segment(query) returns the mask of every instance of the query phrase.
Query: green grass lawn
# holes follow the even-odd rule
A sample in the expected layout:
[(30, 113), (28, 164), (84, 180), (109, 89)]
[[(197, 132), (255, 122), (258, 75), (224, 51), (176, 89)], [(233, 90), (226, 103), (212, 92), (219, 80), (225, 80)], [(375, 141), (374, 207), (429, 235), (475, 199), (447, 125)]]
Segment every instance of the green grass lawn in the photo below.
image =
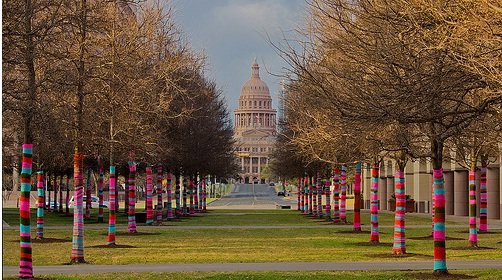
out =
[[(192, 217), (171, 222), (165, 222), (164, 225), (169, 226), (173, 226), (210, 225), (214, 226), (229, 225), (241, 226), (252, 225), (296, 225), (300, 226), (319, 225), (331, 225), (336, 228), (330, 221), (307, 217), (300, 215), (297, 211), (291, 210), (228, 210), (219, 209), (217, 210), (210, 210), (206, 213), (202, 213)], [(44, 217), (45, 225), (73, 225), (73, 215), (68, 216), (58, 213), (46, 212)], [(3, 208), (3, 220), (10, 225), (15, 225), (19, 224), (19, 213), (17, 209), (9, 208)], [(406, 225), (432, 225), (430, 217), (407, 215), (406, 220)], [(104, 223), (97, 223), (97, 209), (91, 209), (91, 219), (84, 222), (87, 224), (101, 224), (106, 225), (108, 220), (108, 210), (104, 210)], [(394, 222), (394, 215), (386, 213), (379, 213), (379, 224), (382, 225), (392, 226)], [(117, 225), (127, 225), (127, 217), (122, 208), (117, 215)], [(365, 211), (361, 213), (361, 221), (364, 226), (369, 227), (370, 223), (370, 213)], [(36, 209), (31, 209), (31, 224), (36, 226)], [(447, 225), (458, 225), (462, 223), (456, 221), (447, 221)], [(347, 214), (348, 221), (353, 220), (353, 212), (349, 211)], [(143, 208), (137, 208), (136, 212), (144, 212)], [(468, 223), (465, 228), (468, 229)]]
[[(62, 280), (91, 279), (101, 280), (110, 279), (141, 279), (145, 280), (168, 279), (184, 279), (188, 280), (197, 279), (209, 279), (213, 280), (234, 279), (261, 280), (299, 280), (303, 279), (316, 280), (348, 279), (355, 280), (372, 279), (370, 280), (405, 279), (445, 279), (445, 277), (436, 277), (429, 271), (349, 271), (324, 271), (302, 272), (259, 272), (248, 271), (244, 272), (196, 272), (174, 273), (114, 273), (92, 274), (66, 275), (45, 275), (37, 276), (37, 279), (53, 279)], [(490, 270), (451, 270), (448, 279), (481, 279), (479, 280), (500, 279), (502, 271), (492, 269)], [(17, 279), (17, 277), (4, 277), (4, 279)]]
[[(410, 254), (403, 257), (394, 257), (391, 253), (393, 229), (389, 227), (381, 229), (381, 246), (368, 246), (369, 234), (368, 230), (369, 218), (367, 214), (362, 215), (365, 233), (354, 234), (350, 229), (299, 215), (296, 211), (284, 210), (213, 210), (209, 213), (176, 222), (164, 222), (168, 226), (155, 228), (143, 227), (139, 228), (139, 234), (129, 236), (123, 228), (118, 230), (117, 242), (120, 246), (113, 248), (106, 247), (107, 223), (95, 225), (85, 230), (85, 259), (92, 264), (168, 263), (263, 262), (312, 261), (373, 261), (432, 260), (433, 240), (422, 238), (430, 235), (430, 219), (422, 217), (409, 217), (408, 224), (421, 224), (425, 227), (407, 229), (407, 249)], [(475, 250), (466, 248), (468, 235), (465, 229), (447, 229), (447, 255), (449, 260), (482, 259), (502, 259), (502, 231), (479, 235), (479, 245), (488, 248)], [(45, 230), (46, 242), (33, 242), (33, 257), (34, 265), (57, 265), (68, 263), (70, 258), (72, 229), (69, 227)], [(3, 265), (14, 266), (19, 263), (19, 241), (17, 223), (13, 223), (16, 210), (4, 210), (4, 217), (13, 225), (11, 229), (3, 231)], [(180, 225), (279, 225), (329, 225), (324, 228), (301, 228), (255, 229), (251, 228), (227, 229), (223, 228), (193, 229), (175, 228)], [(47, 216), (47, 224), (65, 224), (73, 222), (71, 217), (60, 217), (59, 214), (52, 213)], [(392, 226), (394, 217), (390, 214), (381, 214), (380, 225)], [(126, 225), (126, 216), (121, 214), (118, 223)], [(33, 223), (32, 230), (34, 237), (35, 227)]]

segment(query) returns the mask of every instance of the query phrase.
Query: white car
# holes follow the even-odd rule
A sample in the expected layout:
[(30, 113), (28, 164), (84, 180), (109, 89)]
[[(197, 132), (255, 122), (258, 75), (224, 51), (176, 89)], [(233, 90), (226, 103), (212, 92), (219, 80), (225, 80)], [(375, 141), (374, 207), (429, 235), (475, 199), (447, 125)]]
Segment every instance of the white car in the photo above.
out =
[[(99, 198), (95, 196), (91, 196), (91, 208), (99, 208)], [(74, 199), (73, 195), (70, 199), (70, 208), (73, 208)], [(83, 205), (85, 209), (87, 198), (84, 194), (83, 199)], [(103, 201), (104, 208), (108, 208), (109, 206), (109, 202), (107, 201)]]

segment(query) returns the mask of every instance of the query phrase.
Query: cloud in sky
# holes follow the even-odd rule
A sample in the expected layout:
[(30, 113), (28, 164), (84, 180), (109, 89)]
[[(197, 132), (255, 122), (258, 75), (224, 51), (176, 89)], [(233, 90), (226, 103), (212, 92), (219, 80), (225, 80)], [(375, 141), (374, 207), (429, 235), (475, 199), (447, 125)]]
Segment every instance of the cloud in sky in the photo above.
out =
[(303, 24), (304, 0), (176, 0), (174, 4), (176, 12), (176, 20), (187, 36), (192, 46), (199, 51), (203, 50), (208, 57), (208, 70), (206, 74), (215, 81), (222, 88), (230, 113), (236, 108), (242, 84), (250, 77), (252, 60), (256, 56), (261, 68), (261, 77), (269, 86), (273, 100), (274, 107), (277, 107), (277, 99), (276, 95), (279, 88), (279, 79), (266, 73), (267, 70), (275, 74), (280, 73), (285, 64), (272, 47), (267, 41), (267, 35), (274, 42), (278, 42), (283, 38), (282, 31), (288, 32)]

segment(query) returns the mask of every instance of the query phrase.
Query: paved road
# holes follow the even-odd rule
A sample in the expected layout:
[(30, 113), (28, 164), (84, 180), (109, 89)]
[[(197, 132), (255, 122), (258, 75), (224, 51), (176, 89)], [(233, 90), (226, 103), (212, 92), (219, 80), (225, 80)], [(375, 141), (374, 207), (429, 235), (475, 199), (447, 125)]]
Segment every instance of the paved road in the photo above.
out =
[[(432, 270), (433, 265), (433, 261), (410, 261), (402, 262), (397, 262), (287, 262), (265, 263), (220, 263), (198, 264), (139, 264), (117, 265), (82, 265), (38, 266), (34, 267), (34, 275), (55, 274), (72, 274), (95, 273), (119, 272), (123, 273), (132, 272), (184, 272), (207, 271), (223, 272), (246, 271), (316, 271), (327, 270), (331, 271), (336, 270), (342, 271), (381, 270)], [(475, 260), (471, 261), (448, 261), (448, 269), (490, 269), (488, 268), (502, 269), (502, 262), (499, 260)], [(3, 266), (3, 276), (12, 275), (17, 275), (19, 267)]]
[(231, 193), (214, 202), (209, 205), (209, 208), (214, 209), (276, 209), (278, 205), (291, 205), (291, 207), (296, 206), (296, 201), (286, 199), (283, 197), (278, 196), (274, 188), (265, 184), (240, 184), (236, 183)]

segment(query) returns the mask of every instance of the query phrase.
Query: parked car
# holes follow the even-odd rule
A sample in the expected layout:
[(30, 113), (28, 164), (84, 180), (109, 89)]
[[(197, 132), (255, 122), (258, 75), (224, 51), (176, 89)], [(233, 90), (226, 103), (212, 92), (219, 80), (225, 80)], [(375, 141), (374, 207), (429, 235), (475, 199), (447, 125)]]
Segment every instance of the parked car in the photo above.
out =
[[(91, 208), (99, 208), (99, 198), (96, 196), (91, 196)], [(73, 195), (70, 199), (70, 207), (73, 208), (74, 199)], [(103, 201), (103, 204), (105, 208), (108, 208), (109, 206), (109, 202), (107, 201)], [(84, 194), (83, 199), (83, 205), (85, 206), (87, 199), (87, 198)]]

